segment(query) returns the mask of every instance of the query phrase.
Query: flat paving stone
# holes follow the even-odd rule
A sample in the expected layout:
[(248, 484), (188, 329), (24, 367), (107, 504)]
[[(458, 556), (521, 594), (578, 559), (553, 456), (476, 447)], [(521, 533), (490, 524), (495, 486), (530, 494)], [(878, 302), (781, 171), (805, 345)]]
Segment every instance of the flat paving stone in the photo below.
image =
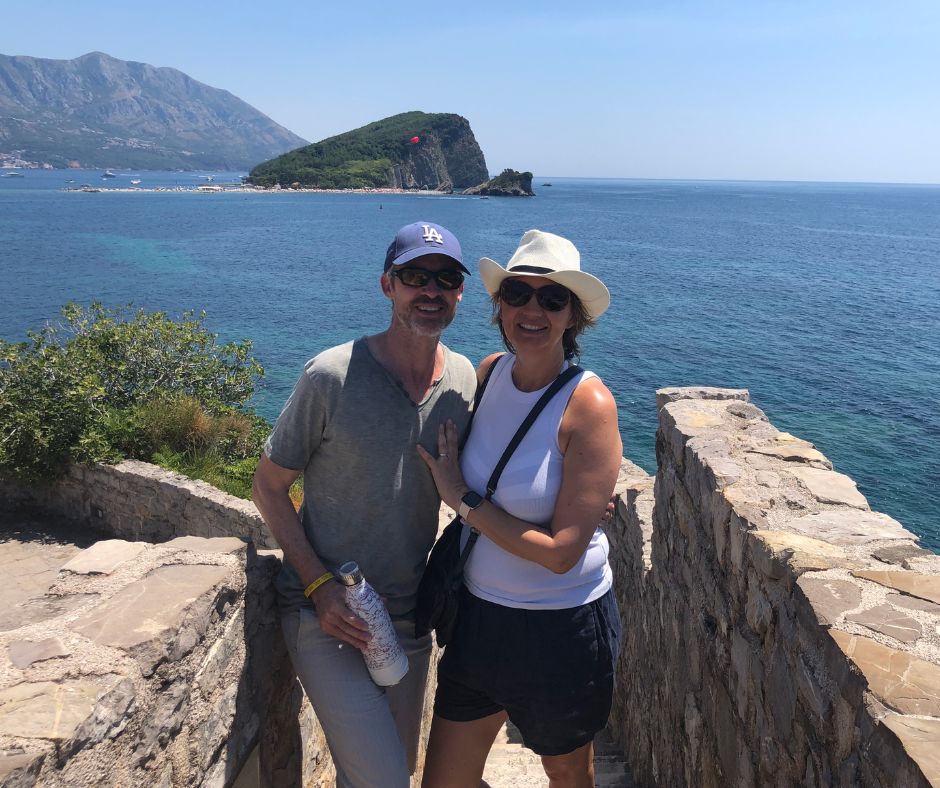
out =
[(166, 542), (161, 546), (200, 553), (213, 553), (232, 554), (247, 549), (247, 543), (236, 537), (202, 537), (189, 535), (175, 538)]
[(857, 510), (836, 509), (808, 515), (788, 521), (787, 525), (801, 533), (814, 538), (839, 544), (862, 544), (878, 540), (909, 540), (915, 537), (897, 521), (883, 513)]
[(845, 505), (864, 510), (870, 509), (866, 499), (858, 490), (856, 484), (849, 476), (833, 471), (808, 467), (794, 468), (790, 471), (809, 491), (816, 499), (823, 503)]
[(897, 571), (861, 570), (851, 573), (856, 577), (874, 582), (912, 596), (935, 603), (940, 604), (940, 576), (932, 575), (925, 575), (909, 571)]
[(935, 786), (940, 785), (940, 750), (937, 745), (940, 740), (940, 719), (931, 719), (915, 718), (893, 714), (888, 714), (880, 721), (897, 736), (907, 753), (918, 765), (930, 785)]
[(55, 581), (60, 568), (78, 552), (79, 548), (72, 545), (54, 544), (45, 544), (34, 542), (7, 541), (0, 543), (0, 577), (4, 577), (0, 589), (0, 610), (22, 602), (28, 599), (45, 594)]
[(0, 633), (13, 630), (28, 624), (33, 624), (53, 618), (76, 609), (99, 596), (95, 594), (74, 594), (66, 596), (47, 596), (34, 597), (11, 607), (0, 608)]
[(35, 662), (44, 661), (48, 659), (64, 656), (68, 656), (71, 652), (65, 646), (59, 638), (54, 637), (38, 641), (14, 641), (8, 644), (8, 653), (14, 666), (20, 669), (24, 669)]
[(898, 593), (889, 593), (886, 597), (887, 601), (894, 605), (908, 609), (922, 611), (934, 614), (940, 616), (940, 605), (914, 597)]
[(940, 717), (940, 666), (919, 659), (909, 653), (893, 649), (869, 638), (831, 629), (829, 633), (846, 655), (853, 660), (864, 675), (872, 692), (888, 707), (903, 714)]
[(0, 690), (0, 734), (30, 739), (66, 740), (70, 738), (78, 726), (87, 719), (94, 709), (98, 698), (106, 689), (99, 683), (86, 680), (67, 680), (60, 682), (25, 682)]
[(917, 620), (894, 609), (891, 605), (882, 604), (861, 612), (847, 615), (846, 620), (856, 623), (905, 643), (910, 643), (915, 641), (923, 635), (923, 629)]
[(80, 552), (62, 566), (62, 571), (67, 571), (78, 574), (102, 574), (109, 575), (121, 564), (136, 557), (148, 548), (149, 544), (116, 539), (109, 539), (100, 541)]
[(782, 442), (769, 445), (751, 447), (748, 452), (776, 458), (789, 462), (801, 462), (805, 463), (816, 462), (821, 464), (828, 468), (832, 465), (826, 456), (816, 449), (809, 446), (798, 444), (792, 444), (788, 442)]
[(931, 551), (924, 549), (912, 543), (910, 544), (900, 544), (890, 545), (873, 551), (872, 556), (882, 562), (897, 565), (903, 565), (910, 559), (932, 555)]
[(195, 565), (175, 565), (159, 567), (138, 581), (120, 590), (109, 599), (80, 618), (71, 628), (99, 644), (128, 649), (159, 638), (168, 631), (178, 628), (189, 605), (224, 579), (229, 571), (229, 567), (199, 564)]
[(820, 624), (831, 625), (836, 624), (847, 611), (855, 609), (861, 602), (861, 591), (858, 586), (848, 581), (835, 578), (819, 578), (808, 576), (801, 576), (797, 582), (811, 604)]

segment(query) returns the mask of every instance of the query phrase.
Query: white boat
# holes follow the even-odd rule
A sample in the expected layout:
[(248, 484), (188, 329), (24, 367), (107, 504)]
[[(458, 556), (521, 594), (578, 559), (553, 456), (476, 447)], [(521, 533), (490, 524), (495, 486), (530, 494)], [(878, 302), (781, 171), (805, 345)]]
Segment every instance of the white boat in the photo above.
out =
[(109, 169), (103, 173), (101, 177), (104, 179), (109, 178), (114, 178), (117, 176)]
[(141, 183), (141, 179), (133, 179), (130, 181), (131, 185), (138, 185)]
[(22, 172), (12, 171), (7, 173), (4, 173), (2, 177), (9, 178), (24, 178), (25, 176)]

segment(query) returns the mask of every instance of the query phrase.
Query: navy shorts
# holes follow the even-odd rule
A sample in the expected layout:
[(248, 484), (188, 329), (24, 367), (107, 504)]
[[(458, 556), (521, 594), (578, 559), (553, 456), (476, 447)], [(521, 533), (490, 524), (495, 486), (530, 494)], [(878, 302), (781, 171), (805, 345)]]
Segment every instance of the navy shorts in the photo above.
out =
[(503, 710), (521, 733), (525, 746), (540, 755), (563, 755), (588, 743), (606, 725), (611, 708), (615, 667), (620, 641), (620, 617), (612, 591), (584, 606), (559, 610), (531, 610), (506, 607), (480, 599), (464, 588), (461, 595), (456, 633), (439, 663), (434, 712), (449, 721), (464, 722), (480, 719)]

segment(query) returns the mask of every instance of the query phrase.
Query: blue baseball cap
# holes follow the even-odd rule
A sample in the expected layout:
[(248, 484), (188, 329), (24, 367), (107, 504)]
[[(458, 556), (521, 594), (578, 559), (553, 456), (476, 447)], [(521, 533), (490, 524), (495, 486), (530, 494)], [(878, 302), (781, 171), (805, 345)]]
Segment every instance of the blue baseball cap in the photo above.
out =
[(453, 233), (440, 225), (430, 222), (419, 221), (401, 228), (388, 248), (384, 265), (385, 273), (393, 266), (399, 266), (426, 255), (437, 254), (446, 256), (454, 260), (462, 271), (469, 275), (469, 270), (463, 266), (461, 246)]

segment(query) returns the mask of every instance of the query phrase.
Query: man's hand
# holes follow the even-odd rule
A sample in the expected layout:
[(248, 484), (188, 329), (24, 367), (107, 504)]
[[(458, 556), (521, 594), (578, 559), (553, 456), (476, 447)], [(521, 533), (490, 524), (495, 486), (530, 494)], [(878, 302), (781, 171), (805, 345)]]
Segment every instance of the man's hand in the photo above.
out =
[(341, 584), (332, 580), (325, 583), (315, 590), (310, 598), (316, 609), (322, 631), (361, 650), (365, 648), (371, 638), (367, 624), (346, 606), (344, 593)]

